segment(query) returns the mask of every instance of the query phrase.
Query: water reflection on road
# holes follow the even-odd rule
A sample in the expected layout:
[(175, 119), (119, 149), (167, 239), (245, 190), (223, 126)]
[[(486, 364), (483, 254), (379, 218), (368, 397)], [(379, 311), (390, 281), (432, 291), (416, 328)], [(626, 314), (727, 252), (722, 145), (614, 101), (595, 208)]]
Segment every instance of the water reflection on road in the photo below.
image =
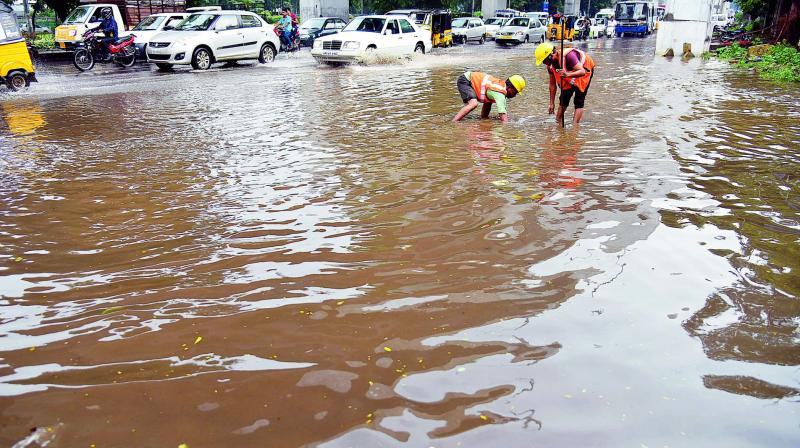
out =
[[(41, 84), (23, 95), (0, 97), (0, 310), (0, 443), (21, 441), (32, 427), (51, 427), (62, 446), (264, 446), (487, 446), (502, 440), (504, 446), (793, 446), (800, 440), (797, 432), (800, 198), (798, 88), (767, 84), (713, 62), (653, 59), (653, 39), (614, 39), (587, 44), (599, 66), (582, 128), (560, 131), (547, 115), (547, 77), (532, 65), (532, 45), (504, 50), (474, 44), (402, 64), (320, 68), (305, 54), (268, 65), (157, 73), (144, 66), (128, 72), (107, 67), (81, 76), (62, 66), (42, 69)], [(448, 122), (461, 105), (453, 82), (464, 69), (483, 69), (499, 77), (522, 72), (530, 87), (510, 104), (511, 124), (473, 119), (454, 125)]]

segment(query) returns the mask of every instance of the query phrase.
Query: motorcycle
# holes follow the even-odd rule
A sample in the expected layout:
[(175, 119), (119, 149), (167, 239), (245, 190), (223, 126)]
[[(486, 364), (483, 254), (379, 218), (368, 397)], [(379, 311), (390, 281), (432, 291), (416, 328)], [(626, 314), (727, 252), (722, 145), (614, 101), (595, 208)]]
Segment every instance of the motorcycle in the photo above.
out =
[(282, 29), (278, 27), (275, 27), (274, 30), (280, 41), (280, 52), (294, 52), (300, 50), (301, 46), (299, 35), (299, 30), (297, 27), (293, 27), (293, 30), (290, 35), (290, 44), (291, 45), (287, 46), (282, 36)]
[[(102, 63), (107, 63), (114, 62), (125, 68), (133, 66), (136, 61), (136, 49), (134, 43), (135, 37), (132, 35), (118, 39), (109, 45), (106, 52), (103, 48), (104, 44), (97, 35), (101, 30), (95, 28), (86, 31), (83, 36), (83, 40), (75, 51), (73, 61), (75, 67), (81, 71), (87, 71), (92, 69), (97, 62)], [(106, 57), (101, 57), (104, 52)]]

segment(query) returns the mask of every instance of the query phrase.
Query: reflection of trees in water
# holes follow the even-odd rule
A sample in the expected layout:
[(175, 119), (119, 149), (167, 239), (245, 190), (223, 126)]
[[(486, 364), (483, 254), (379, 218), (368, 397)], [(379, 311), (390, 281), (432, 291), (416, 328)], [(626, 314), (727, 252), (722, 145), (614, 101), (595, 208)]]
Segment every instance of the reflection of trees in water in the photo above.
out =
[[(770, 103), (748, 101), (747, 108), (756, 112), (745, 114), (739, 102), (729, 101), (716, 106), (712, 113), (722, 124), (708, 129), (706, 139), (698, 144), (699, 156), (715, 163), (704, 166), (704, 173), (691, 177), (694, 189), (705, 192), (718, 202), (717, 210), (663, 212), (664, 223), (678, 228), (688, 221), (700, 227), (711, 224), (721, 229), (735, 231), (740, 237), (743, 253), (721, 252), (717, 255), (726, 257), (741, 278), (740, 284), (719, 292), (708, 298), (706, 305), (683, 324), (686, 331), (700, 339), (709, 358), (788, 366), (800, 365), (800, 347), (797, 343), (797, 333), (800, 326), (800, 283), (797, 276), (800, 271), (800, 247), (797, 243), (800, 214), (798, 204), (800, 165), (792, 147), (800, 134), (800, 130), (783, 111), (777, 112), (785, 98), (776, 98)], [(762, 398), (779, 398), (797, 395), (797, 390), (745, 376), (705, 377), (706, 387)], [(678, 153), (672, 153), (684, 165), (693, 166), (695, 161), (682, 159)]]

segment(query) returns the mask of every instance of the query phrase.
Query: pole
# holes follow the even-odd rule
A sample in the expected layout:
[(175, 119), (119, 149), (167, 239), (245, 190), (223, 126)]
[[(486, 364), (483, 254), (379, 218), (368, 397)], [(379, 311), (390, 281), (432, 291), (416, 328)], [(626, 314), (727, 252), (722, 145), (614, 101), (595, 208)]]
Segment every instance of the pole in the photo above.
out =
[[(562, 95), (563, 95), (563, 73), (565, 70), (564, 46), (565, 30), (565, 24), (566, 16), (562, 15), (561, 20), (561, 38), (559, 58), (560, 59), (559, 64), (562, 71), (562, 77), (560, 78), (562, 81), (562, 85), (560, 86)], [(564, 108), (561, 119), (561, 124), (562, 128), (565, 128), (565, 122), (566, 108)], [(560, 99), (559, 97), (559, 108), (561, 108)]]
[(30, 9), (28, 0), (24, 0), (23, 5), (24, 3), (24, 19), (27, 26), (29, 35), (30, 35), (35, 37), (35, 30), (33, 27), (32, 19), (30, 15)]

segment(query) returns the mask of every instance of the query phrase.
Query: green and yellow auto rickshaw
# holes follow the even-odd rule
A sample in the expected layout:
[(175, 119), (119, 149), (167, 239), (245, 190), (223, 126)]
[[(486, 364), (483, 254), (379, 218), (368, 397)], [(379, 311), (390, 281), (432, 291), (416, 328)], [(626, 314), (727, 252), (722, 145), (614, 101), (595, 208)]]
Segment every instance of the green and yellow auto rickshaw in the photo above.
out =
[(35, 72), (25, 40), (22, 35), (16, 21), (16, 17), (12, 9), (4, 3), (0, 2), (0, 81), (13, 91), (21, 90), (29, 86), (30, 82), (36, 82)]

